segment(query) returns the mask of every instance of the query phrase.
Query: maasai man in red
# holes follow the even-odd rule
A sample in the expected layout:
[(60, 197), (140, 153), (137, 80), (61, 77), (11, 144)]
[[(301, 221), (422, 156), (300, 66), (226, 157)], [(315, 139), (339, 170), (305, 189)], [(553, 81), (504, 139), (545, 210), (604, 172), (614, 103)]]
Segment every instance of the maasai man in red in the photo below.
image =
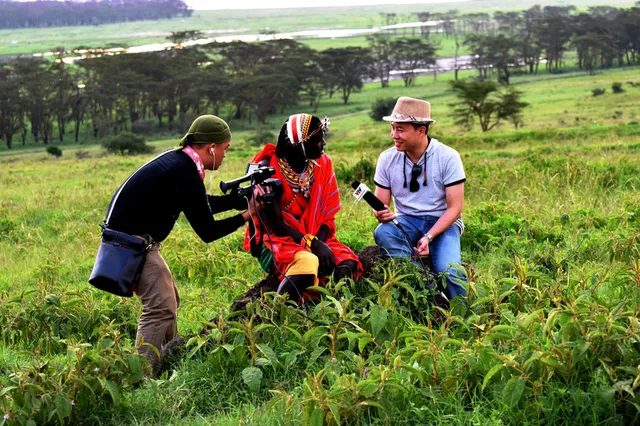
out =
[(325, 141), (324, 136), (328, 126), (328, 119), (321, 121), (318, 117), (307, 114), (297, 114), (289, 117), (280, 130), (277, 147), (269, 143), (251, 162), (275, 167), (276, 177), (282, 182), (283, 194), (279, 201), (265, 206), (263, 212), (266, 219), (264, 225), (256, 218), (253, 225), (248, 227), (245, 239), (245, 248), (260, 258), (264, 270), (276, 273), (282, 281), (278, 289), (279, 294), (288, 293), (291, 299), (299, 302), (307, 288), (319, 285), (319, 280), (332, 274), (336, 282), (345, 277), (358, 279), (363, 270), (356, 254), (336, 238), (335, 216), (340, 209), (339, 191), (331, 160), (324, 152)]

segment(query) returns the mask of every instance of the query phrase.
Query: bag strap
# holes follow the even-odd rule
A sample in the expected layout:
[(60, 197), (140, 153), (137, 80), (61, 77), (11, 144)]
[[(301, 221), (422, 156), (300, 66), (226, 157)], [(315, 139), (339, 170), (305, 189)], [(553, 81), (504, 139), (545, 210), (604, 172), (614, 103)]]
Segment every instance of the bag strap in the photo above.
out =
[(103, 229), (109, 227), (109, 221), (114, 210), (117, 199), (127, 183), (131, 180), (131, 178), (147, 165), (159, 158), (169, 153), (174, 152), (174, 150), (170, 149), (160, 154), (141, 166), (128, 177), (126, 181), (122, 184), (116, 193), (112, 201), (110, 206), (106, 217), (102, 225)]

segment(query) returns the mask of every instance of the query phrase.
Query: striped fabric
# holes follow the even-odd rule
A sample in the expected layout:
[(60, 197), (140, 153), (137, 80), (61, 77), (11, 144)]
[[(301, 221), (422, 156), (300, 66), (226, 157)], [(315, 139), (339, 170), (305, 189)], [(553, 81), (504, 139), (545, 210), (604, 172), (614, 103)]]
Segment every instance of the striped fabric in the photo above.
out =
[(287, 135), (292, 144), (296, 145), (307, 140), (309, 137), (309, 130), (311, 122), (312, 116), (308, 114), (301, 113), (290, 116), (287, 122)]
[[(330, 231), (326, 243), (331, 249), (334, 254), (337, 265), (346, 260), (353, 260), (358, 262), (358, 278), (362, 272), (362, 267), (356, 254), (348, 247), (337, 240), (336, 233), (335, 215), (340, 209), (340, 197), (331, 159), (324, 153), (317, 161), (320, 166), (315, 169), (316, 176), (312, 186), (310, 198), (306, 199), (298, 195), (287, 211), (283, 211), (283, 217), (286, 223), (303, 234), (311, 234), (316, 235), (322, 225), (327, 225)], [(297, 252), (305, 250), (298, 241), (294, 241), (291, 237), (279, 237), (272, 234), (264, 235), (263, 241), (266, 247), (272, 252), (279, 271), (285, 272)], [(253, 158), (252, 163), (258, 163), (266, 158), (270, 158), (270, 165), (275, 168), (276, 172), (275, 178), (280, 179), (283, 183), (284, 194), (280, 204), (284, 207), (291, 203), (296, 195), (289, 186), (278, 165), (278, 159), (275, 154), (276, 149), (275, 145), (269, 144)], [(244, 248), (249, 251), (251, 235), (247, 226), (244, 243)], [(259, 219), (255, 219), (256, 230), (260, 229)], [(261, 235), (256, 235), (257, 240)]]

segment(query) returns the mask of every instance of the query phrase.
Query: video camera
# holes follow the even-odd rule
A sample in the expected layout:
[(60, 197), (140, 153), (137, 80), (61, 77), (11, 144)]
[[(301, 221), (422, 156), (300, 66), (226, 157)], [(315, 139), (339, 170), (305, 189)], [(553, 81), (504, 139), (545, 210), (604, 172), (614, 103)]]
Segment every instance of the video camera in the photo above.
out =
[[(282, 184), (278, 178), (271, 178), (275, 173), (275, 168), (268, 166), (258, 166), (254, 164), (249, 164), (247, 168), (247, 173), (242, 177), (226, 182), (220, 182), (220, 188), (224, 194), (231, 190), (237, 196), (242, 198), (251, 199), (255, 185), (259, 185), (263, 187), (267, 193), (258, 197), (257, 201), (263, 202), (267, 204), (271, 203), (279, 199), (283, 193)], [(250, 181), (250, 186), (240, 187), (241, 183)]]

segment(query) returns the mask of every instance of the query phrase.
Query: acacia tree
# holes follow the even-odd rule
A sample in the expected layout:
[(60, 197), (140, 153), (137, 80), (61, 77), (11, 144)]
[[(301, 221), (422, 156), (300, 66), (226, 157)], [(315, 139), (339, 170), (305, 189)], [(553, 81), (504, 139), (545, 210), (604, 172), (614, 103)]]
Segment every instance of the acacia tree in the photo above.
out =
[(488, 61), (498, 73), (498, 80), (508, 85), (510, 82), (510, 68), (518, 65), (518, 60), (514, 51), (513, 47), (515, 43), (513, 40), (501, 34), (494, 36), (487, 36), (486, 41), (488, 47), (487, 56)]
[(390, 73), (393, 67), (392, 46), (390, 39), (385, 34), (377, 33), (367, 37), (372, 59), (372, 71), (375, 76), (380, 79), (382, 89), (388, 87)]
[(51, 109), (54, 102), (51, 98), (53, 91), (53, 86), (52, 77), (45, 63), (35, 60), (19, 62), (14, 65), (14, 69), (21, 87), (20, 92), (20, 96), (25, 100), (25, 105), (28, 119), (31, 125), (31, 134), (36, 142), (41, 138), (46, 145), (51, 135), (53, 115)]
[(575, 6), (563, 7), (556, 7), (548, 6), (543, 8), (543, 15), (540, 20), (540, 24), (537, 29), (537, 36), (541, 46), (545, 51), (547, 59), (546, 67), (549, 72), (558, 72), (562, 66), (563, 55), (571, 38), (573, 30), (570, 15), (573, 10), (575, 10)]
[(363, 79), (369, 75), (372, 61), (367, 50), (360, 47), (348, 47), (344, 48), (333, 48), (323, 51), (321, 61), (322, 67), (329, 80), (331, 85), (342, 92), (343, 103), (347, 104), (351, 93), (360, 91), (363, 85)]
[(590, 32), (575, 38), (574, 42), (578, 53), (578, 59), (579, 67), (583, 68), (589, 72), (589, 74), (593, 74), (596, 65), (602, 49), (602, 42), (600, 36), (597, 34)]
[(214, 62), (203, 68), (202, 85), (201, 89), (205, 98), (205, 102), (204, 109), (213, 109), (213, 114), (219, 116), (222, 107), (229, 95), (229, 88), (233, 82), (226, 73), (223, 65), (219, 62)]
[(529, 104), (520, 100), (523, 92), (515, 90), (512, 86), (504, 93), (499, 95), (501, 104), (500, 107), (499, 114), (502, 118), (506, 119), (514, 125), (515, 129), (517, 129), (524, 124), (522, 113), (523, 111)]
[(498, 86), (496, 82), (488, 80), (484, 81), (465, 81), (460, 80), (448, 82), (452, 89), (456, 92), (459, 102), (451, 105), (454, 109), (457, 124), (470, 129), (477, 118), (483, 132), (491, 130), (503, 120), (510, 120), (516, 128), (522, 124), (522, 111), (528, 104), (520, 100), (522, 92), (510, 90), (503, 94), (498, 94)]
[(87, 108), (87, 97), (81, 92), (81, 88), (85, 88), (79, 84), (76, 84), (75, 88), (75, 92), (71, 102), (71, 114), (70, 118), (74, 123), (74, 139), (77, 143), (79, 139), (80, 128), (84, 120), (85, 115)]
[(456, 21), (458, 18), (458, 10), (452, 9), (445, 13), (441, 14), (442, 24), (441, 22), (442, 29), (446, 37), (448, 38), (455, 34), (456, 34), (456, 30), (455, 25)]
[(317, 111), (321, 99), (324, 94), (324, 90), (323, 81), (324, 77), (322, 73), (322, 69), (319, 63), (316, 59), (318, 55), (314, 52), (314, 60), (308, 62), (305, 66), (304, 78), (300, 85), (301, 92), (300, 95), (302, 99), (308, 101), (313, 113)]
[(519, 36), (514, 38), (514, 47), (516, 54), (527, 68), (530, 74), (537, 73), (542, 49), (540, 46), (540, 42), (537, 36), (537, 31), (542, 14), (540, 6), (534, 6), (529, 9), (522, 12), (521, 28), (519, 32)]
[(519, 32), (522, 25), (522, 19), (521, 15), (517, 12), (498, 12), (500, 11), (494, 13), (494, 19), (498, 25), (498, 30), (506, 34), (511, 37), (516, 36)]
[(480, 80), (481, 79), (487, 79), (490, 65), (489, 60), (489, 47), (487, 43), (487, 36), (482, 34), (477, 34), (473, 33), (466, 36), (463, 44), (469, 49), (469, 52), (472, 57), (472, 66), (478, 70)]
[[(418, 21), (424, 24), (428, 23), (431, 20), (432, 16), (430, 12), (419, 12), (415, 14), (417, 15)], [(420, 27), (421, 35), (421, 36), (428, 39), (430, 34), (431, 29), (429, 25), (423, 25)]]
[(9, 67), (0, 67), (0, 135), (5, 141), (7, 148), (11, 150), (13, 136), (19, 131), (22, 123), (21, 119), (24, 113), (21, 108), (22, 104), (20, 97), (19, 87), (16, 76)]
[(408, 39), (404, 38), (395, 40), (390, 44), (393, 52), (394, 66), (399, 71), (404, 82), (405, 87), (412, 86), (415, 82), (415, 78), (418, 69), (429, 67), (436, 64), (436, 44), (420, 39)]
[(76, 84), (65, 63), (61, 61), (52, 63), (49, 69), (49, 73), (51, 76), (52, 88), (52, 93), (50, 103), (51, 110), (56, 122), (60, 141), (63, 141), (66, 130), (66, 125), (70, 118), (72, 105)]

